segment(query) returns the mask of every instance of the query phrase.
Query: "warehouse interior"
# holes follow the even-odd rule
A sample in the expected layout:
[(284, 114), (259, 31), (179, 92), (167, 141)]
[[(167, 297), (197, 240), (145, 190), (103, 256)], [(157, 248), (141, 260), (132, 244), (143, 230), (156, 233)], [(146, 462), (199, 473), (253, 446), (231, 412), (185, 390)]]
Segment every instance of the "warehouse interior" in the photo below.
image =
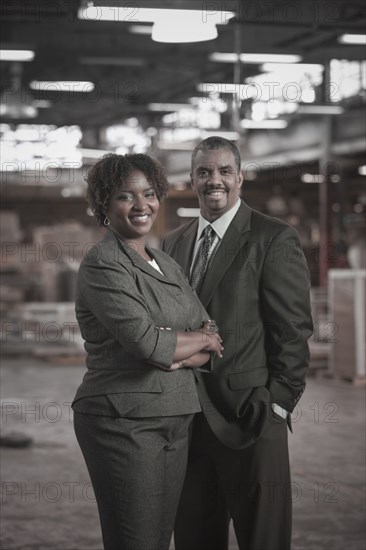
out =
[[(67, 0), (3, 0), (0, 65), (2, 76), (0, 111), (1, 181), (1, 328), (4, 509), (3, 514), (3, 548), (98, 550), (101, 544), (96, 508), (72, 430), (69, 403), (84, 372), (85, 354), (74, 311), (74, 296), (78, 267), (87, 250), (104, 235), (85, 200), (87, 168), (105, 153), (148, 153), (159, 159), (166, 168), (171, 189), (158, 214), (150, 244), (158, 248), (164, 235), (198, 215), (198, 201), (190, 185), (191, 151), (203, 138), (218, 134), (235, 142), (241, 153), (244, 182), (241, 197), (253, 208), (286, 221), (298, 230), (310, 271), (312, 310), (315, 330), (310, 342), (309, 387), (296, 412), (291, 447), (294, 474), (294, 548), (358, 550), (364, 547), (365, 430), (364, 391), (366, 372), (366, 138), (365, 127), (366, 83), (365, 38), (366, 8), (362, 0), (299, 0), (253, 1), (141, 0), (130, 2)], [(230, 550), (238, 548), (232, 532)], [(70, 483), (76, 492), (70, 497)]]

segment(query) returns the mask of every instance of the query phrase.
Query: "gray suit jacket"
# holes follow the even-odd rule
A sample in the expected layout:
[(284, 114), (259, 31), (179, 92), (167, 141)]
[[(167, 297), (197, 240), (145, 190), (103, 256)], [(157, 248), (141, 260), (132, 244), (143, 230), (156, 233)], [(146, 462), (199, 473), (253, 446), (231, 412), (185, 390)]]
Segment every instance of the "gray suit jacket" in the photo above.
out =
[[(243, 448), (251, 444), (263, 434), (273, 419), (271, 404), (276, 403), (289, 411), (293, 410), (305, 387), (305, 375), (308, 364), (309, 354), (307, 341), (312, 333), (312, 323), (309, 298), (310, 280), (307, 266), (296, 231), (287, 224), (253, 210), (243, 202), (224, 236), (209, 266), (199, 297), (209, 314), (218, 324), (224, 347), (223, 358), (215, 358), (211, 375), (197, 373), (199, 379), (198, 390), (202, 408), (212, 429), (223, 443), (232, 448)], [(194, 220), (168, 235), (163, 244), (163, 250), (178, 262), (188, 276), (199, 220)]]
[[(156, 260), (164, 276), (151, 266), (137, 253), (109, 230), (101, 241), (92, 248), (82, 262), (78, 276), (76, 298), (76, 314), (87, 353), (87, 371), (74, 399), (74, 410), (81, 410), (83, 398), (96, 399), (95, 396), (106, 396), (118, 415), (127, 417), (160, 416), (195, 413), (200, 410), (194, 374), (190, 368), (167, 372), (158, 367), (168, 367), (172, 364), (176, 346), (176, 331), (195, 330), (208, 316), (197, 297), (192, 291), (181, 267), (164, 253), (157, 250), (149, 250), (150, 255)], [(163, 331), (158, 327), (171, 327), (172, 331)]]

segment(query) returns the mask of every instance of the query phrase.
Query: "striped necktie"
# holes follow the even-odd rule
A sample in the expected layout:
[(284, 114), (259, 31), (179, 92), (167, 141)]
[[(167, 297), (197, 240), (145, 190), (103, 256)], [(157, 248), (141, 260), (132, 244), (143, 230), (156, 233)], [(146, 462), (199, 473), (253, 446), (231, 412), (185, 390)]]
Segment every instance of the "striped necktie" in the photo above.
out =
[(192, 289), (199, 293), (201, 289), (205, 275), (208, 263), (209, 256), (209, 252), (215, 236), (215, 232), (211, 225), (209, 225), (204, 229), (203, 234), (204, 236), (203, 241), (198, 251), (197, 255), (196, 262), (192, 271), (190, 282)]

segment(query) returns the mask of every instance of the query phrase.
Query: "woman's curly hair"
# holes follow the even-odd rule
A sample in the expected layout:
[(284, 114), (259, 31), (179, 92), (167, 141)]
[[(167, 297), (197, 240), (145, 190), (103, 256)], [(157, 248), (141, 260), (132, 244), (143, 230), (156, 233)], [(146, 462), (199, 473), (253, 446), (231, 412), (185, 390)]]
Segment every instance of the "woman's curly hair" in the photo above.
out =
[(124, 155), (112, 154), (107, 154), (97, 161), (89, 170), (85, 179), (87, 183), (87, 200), (92, 210), (98, 221), (99, 225), (103, 225), (112, 192), (117, 188), (123, 188), (129, 176), (136, 171), (141, 171), (145, 176), (147, 180), (153, 187), (156, 193), (159, 203), (167, 194), (169, 185), (167, 179), (165, 170), (159, 161), (145, 154), (128, 154)]

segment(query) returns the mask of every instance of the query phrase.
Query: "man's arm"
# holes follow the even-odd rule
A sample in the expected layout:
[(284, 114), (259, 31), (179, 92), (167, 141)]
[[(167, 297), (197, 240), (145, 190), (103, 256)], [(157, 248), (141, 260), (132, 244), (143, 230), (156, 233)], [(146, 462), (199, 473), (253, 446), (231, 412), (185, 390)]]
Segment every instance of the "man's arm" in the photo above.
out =
[(308, 341), (313, 329), (310, 306), (310, 280), (309, 273), (298, 235), (296, 231), (287, 225), (278, 232), (269, 245), (263, 267), (261, 282), (261, 298), (266, 334), (266, 341), (267, 363), (270, 375), (268, 387), (272, 397), (273, 402), (287, 411), (292, 412), (305, 388), (305, 376), (309, 360), (309, 352)]

